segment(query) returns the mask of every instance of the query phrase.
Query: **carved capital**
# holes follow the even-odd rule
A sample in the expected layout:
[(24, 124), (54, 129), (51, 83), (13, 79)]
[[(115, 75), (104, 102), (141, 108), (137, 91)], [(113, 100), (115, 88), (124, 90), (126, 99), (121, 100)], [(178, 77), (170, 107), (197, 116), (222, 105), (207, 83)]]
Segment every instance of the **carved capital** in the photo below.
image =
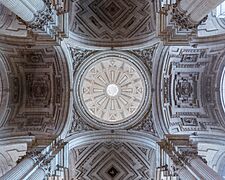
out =
[(47, 159), (45, 160), (39, 165), (42, 170), (43, 168), (43, 170), (45, 173), (45, 175), (50, 175), (51, 169), (51, 162), (50, 164), (51, 160)]
[(26, 155), (22, 156), (21, 158), (17, 160), (17, 165), (19, 163), (26, 158), (30, 158), (34, 160), (36, 162), (40, 162), (42, 159), (43, 161), (44, 155), (40, 153), (42, 152), (36, 150), (34, 150), (26, 152)]
[(189, 45), (193, 39), (197, 37), (197, 28), (201, 23), (206, 21), (207, 20), (207, 16), (203, 18), (200, 22), (196, 22), (188, 15), (186, 11), (184, 11), (180, 8), (179, 7), (179, 0), (177, 3), (173, 4), (168, 4), (164, 7), (162, 7), (160, 11), (157, 15), (157, 33), (158, 35), (166, 45)]
[(178, 167), (182, 167), (186, 165), (190, 162), (191, 159), (199, 157), (198, 156), (197, 151), (197, 147), (196, 145), (191, 143), (188, 136), (187, 137), (183, 136), (175, 135), (167, 135), (167, 137), (160, 142), (158, 143), (161, 149), (163, 149), (171, 159), (176, 166)]
[(179, 7), (177, 3), (175, 5), (174, 3), (171, 7), (172, 10), (171, 13), (172, 16), (171, 21), (175, 22), (178, 27), (182, 29), (190, 30), (196, 32), (199, 25), (207, 20), (208, 16), (205, 16), (201, 21), (196, 23), (197, 22), (193, 22), (189, 15), (188, 16), (186, 11), (182, 11)]
[(41, 30), (45, 28), (43, 27), (49, 23), (47, 22), (53, 21), (53, 16), (52, 11), (50, 6), (46, 6), (44, 10), (41, 12), (40, 12), (36, 15), (35, 16), (34, 20), (32, 22), (28, 22), (27, 25), (28, 28), (35, 29), (41, 29)]

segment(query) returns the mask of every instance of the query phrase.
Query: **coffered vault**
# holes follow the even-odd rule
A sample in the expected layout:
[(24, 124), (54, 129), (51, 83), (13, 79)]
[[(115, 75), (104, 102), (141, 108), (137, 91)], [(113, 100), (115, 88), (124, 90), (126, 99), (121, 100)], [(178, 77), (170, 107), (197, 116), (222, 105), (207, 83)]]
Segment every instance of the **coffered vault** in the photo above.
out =
[(0, 0), (0, 180), (35, 179), (59, 179), (102, 180), (142, 180), (171, 178), (176, 179), (222, 179), (225, 174), (225, 73), (225, 48), (224, 44), (225, 24), (222, 5), (215, 9), (222, 1), (201, 0), (191, 1), (117, 0), (89, 0), (42, 1), (14, 0), (6, 1)]

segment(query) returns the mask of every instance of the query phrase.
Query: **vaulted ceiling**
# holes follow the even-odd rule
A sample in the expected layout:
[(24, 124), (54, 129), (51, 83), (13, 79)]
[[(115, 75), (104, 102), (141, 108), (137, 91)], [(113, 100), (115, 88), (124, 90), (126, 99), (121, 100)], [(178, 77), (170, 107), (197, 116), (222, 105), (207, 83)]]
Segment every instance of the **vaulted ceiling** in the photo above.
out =
[[(81, 0), (70, 3), (68, 35), (60, 44), (53, 43), (39, 32), (27, 31), (24, 25), (18, 22), (14, 14), (0, 4), (0, 137), (13, 136), (34, 136), (38, 139), (33, 145), (44, 144), (43, 139), (51, 140), (59, 136), (70, 142), (69, 163), (71, 169), (70, 174), (72, 178), (77, 179), (154, 179), (155, 173), (155, 168), (158, 164), (156, 142), (167, 133), (176, 134), (189, 134), (198, 133), (209, 138), (210, 133), (224, 134), (225, 122), (225, 112), (224, 108), (225, 96), (224, 90), (225, 78), (225, 47), (221, 40), (214, 41), (225, 35), (224, 21), (217, 18), (211, 13), (207, 21), (199, 27), (198, 46), (165, 46), (155, 34), (156, 28), (156, 15), (158, 4), (154, 1), (145, 0), (141, 1), (120, 0), (116, 2), (112, 0)], [(12, 156), (0, 151), (0, 159), (4, 163)], [(12, 147), (22, 154), (26, 151), (23, 142), (16, 147)], [(210, 150), (205, 150), (207, 145), (203, 144), (201, 150), (205, 157), (209, 159)], [(2, 174), (16, 164), (12, 161), (8, 168), (2, 168)], [(215, 157), (223, 152), (215, 148)], [(212, 166), (219, 166), (216, 161)], [(220, 168), (221, 173), (224, 168)]]

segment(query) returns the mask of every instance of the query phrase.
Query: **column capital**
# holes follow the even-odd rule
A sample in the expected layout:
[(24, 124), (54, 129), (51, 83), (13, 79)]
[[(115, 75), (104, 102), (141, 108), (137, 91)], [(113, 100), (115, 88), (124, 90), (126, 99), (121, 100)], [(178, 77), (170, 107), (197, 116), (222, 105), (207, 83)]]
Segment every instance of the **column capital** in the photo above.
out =
[(36, 150), (31, 150), (33, 151), (28, 151), (27, 150), (26, 155), (22, 156), (21, 158), (17, 160), (17, 164), (21, 162), (23, 159), (28, 158), (32, 159), (36, 164), (36, 162), (40, 162), (42, 159), (43, 161), (44, 155), (40, 153), (42, 152)]
[[(197, 38), (197, 30), (199, 25), (206, 21), (208, 17), (208, 13), (212, 10), (211, 7), (206, 7), (206, 9), (203, 13), (200, 7), (202, 5), (198, 5), (198, 7), (194, 6), (192, 1), (185, 0), (176, 0), (176, 3), (166, 4), (162, 4), (162, 6), (160, 9), (159, 13), (157, 15), (157, 23), (156, 30), (157, 34), (166, 45), (190, 45), (193, 39)], [(187, 7), (191, 7), (191, 10), (189, 9), (182, 8), (182, 3), (184, 3), (183, 1), (187, 4)], [(202, 0), (196, 0), (195, 2), (196, 4), (200, 4)], [(192, 17), (196, 16), (199, 15), (198, 21), (197, 19)], [(194, 14), (195, 16), (192, 15)]]
[(51, 163), (50, 165), (51, 161), (52, 160), (46, 159), (41, 163), (40, 162), (39, 168), (41, 168), (45, 173), (45, 175), (50, 175), (51, 169)]
[(206, 21), (208, 17), (208, 15), (205, 16), (201, 21), (197, 22), (195, 22), (191, 19), (190, 14), (187, 14), (187, 11), (184, 11), (180, 8), (179, 3), (172, 4), (171, 9), (171, 16), (172, 14), (171, 21), (173, 21), (176, 25), (177, 26), (181, 29), (185, 29), (194, 32), (196, 32), (199, 25)]
[(53, 14), (52, 10), (51, 5), (49, 2), (43, 1), (45, 2), (45, 6), (43, 10), (42, 11), (38, 11), (34, 16), (33, 20), (28, 22), (26, 21), (25, 21), (19, 17), (18, 18), (19, 21), (26, 25), (27, 29), (33, 29), (38, 30), (36, 29), (44, 30), (44, 26), (48, 24), (49, 22), (53, 21)]
[(158, 143), (161, 149), (163, 149), (168, 155), (172, 160), (176, 167), (181, 167), (186, 166), (187, 163), (192, 159), (198, 157), (197, 147), (196, 144), (191, 143), (189, 139), (189, 136), (181, 135), (167, 135), (162, 141)]

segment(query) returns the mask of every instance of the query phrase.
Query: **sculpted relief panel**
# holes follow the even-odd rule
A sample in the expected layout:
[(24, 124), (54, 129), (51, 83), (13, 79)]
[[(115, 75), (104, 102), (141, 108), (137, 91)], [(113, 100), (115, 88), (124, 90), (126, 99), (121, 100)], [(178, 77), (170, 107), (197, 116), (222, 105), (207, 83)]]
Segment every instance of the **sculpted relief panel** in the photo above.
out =
[(3, 52), (8, 68), (8, 72), (10, 85), (10, 99), (8, 107), (11, 111), (8, 117), (8, 119), (4, 127), (5, 129), (10, 128), (16, 128), (15, 131), (32, 131), (32, 133), (44, 132), (45, 133), (58, 133), (62, 128), (67, 116), (68, 100), (69, 97), (68, 92), (68, 75), (66, 62), (60, 48), (47, 47), (40, 49), (27, 49), (17, 48), (5, 49)]
[(142, 0), (144, 1), (119, 0), (115, 2), (116, 1), (110, 0), (92, 0), (90, 1), (77, 1), (72, 3), (72, 10), (70, 13), (70, 24), (69, 22), (70, 31), (73, 32), (71, 37), (76, 39), (77, 41), (90, 45), (110, 46), (113, 45), (117, 46), (121, 46), (121, 43), (126, 43), (130, 44), (134, 43), (147, 42), (151, 36), (152, 33), (155, 29), (155, 3), (152, 1)]

